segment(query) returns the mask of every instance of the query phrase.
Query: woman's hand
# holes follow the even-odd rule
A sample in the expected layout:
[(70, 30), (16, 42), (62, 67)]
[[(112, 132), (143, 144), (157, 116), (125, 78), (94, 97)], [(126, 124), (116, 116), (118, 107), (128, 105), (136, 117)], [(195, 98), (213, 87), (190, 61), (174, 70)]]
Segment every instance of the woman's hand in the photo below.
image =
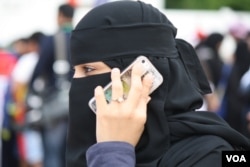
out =
[(120, 73), (119, 69), (115, 68), (111, 70), (112, 90), (112, 99), (116, 99), (118, 100), (113, 100), (107, 105), (102, 87), (98, 86), (95, 90), (95, 94), (97, 109), (96, 115), (97, 119), (96, 124), (96, 130), (97, 142), (114, 141), (120, 141), (129, 143), (134, 146), (137, 144), (144, 129), (144, 125), (146, 121), (147, 113), (146, 115), (147, 108), (147, 104), (150, 99), (149, 94), (151, 86), (152, 86), (153, 78), (152, 74), (147, 74), (142, 81), (141, 77), (143, 74), (143, 67), (139, 62), (133, 66), (131, 80), (131, 88), (127, 99), (123, 101), (119, 101), (123, 95), (123, 90), (122, 83), (120, 77)]

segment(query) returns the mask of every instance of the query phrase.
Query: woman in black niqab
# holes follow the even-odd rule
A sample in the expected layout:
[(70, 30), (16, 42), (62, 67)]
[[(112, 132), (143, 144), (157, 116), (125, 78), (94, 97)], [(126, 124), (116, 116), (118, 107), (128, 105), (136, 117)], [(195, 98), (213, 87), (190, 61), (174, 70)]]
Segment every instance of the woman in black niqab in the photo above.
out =
[(199, 44), (195, 48), (198, 55), (199, 57), (199, 53), (202, 54), (200, 58), (200, 60), (204, 62), (205, 69), (206, 67), (208, 71), (208, 73), (207, 75), (215, 87), (216, 88), (217, 88), (222, 77), (222, 71), (224, 63), (220, 57), (219, 52), (219, 48), (224, 38), (222, 34), (218, 33), (211, 33), (210, 35)]
[[(103, 62), (111, 68), (118, 67), (121, 71), (132, 62), (137, 56), (142, 55), (147, 56), (163, 76), (164, 80), (163, 84), (151, 94), (151, 100), (148, 105), (147, 120), (144, 131), (139, 142), (135, 148), (136, 154), (136, 167), (177, 166), (189, 166), (202, 164), (208, 162), (207, 166), (211, 166), (211, 162), (205, 157), (213, 158), (213, 162), (221, 158), (217, 152), (223, 149), (231, 150), (235, 147), (249, 149), (250, 145), (248, 140), (232, 129), (221, 119), (213, 113), (207, 112), (196, 112), (194, 111), (202, 106), (202, 95), (211, 92), (209, 86), (198, 59), (192, 46), (183, 40), (175, 38), (177, 30), (167, 18), (158, 10), (152, 6), (139, 1), (119, 1), (105, 4), (95, 8), (82, 18), (72, 33), (71, 42), (72, 65), (78, 65), (84, 63), (99, 61)], [(105, 86), (110, 80), (110, 73), (106, 73), (80, 78), (73, 78), (70, 93), (70, 109), (66, 159), (68, 167), (82, 167), (86, 166), (86, 150), (92, 145), (96, 143), (95, 124), (96, 119), (94, 114), (88, 106), (88, 102), (94, 95), (94, 88), (98, 85)]]

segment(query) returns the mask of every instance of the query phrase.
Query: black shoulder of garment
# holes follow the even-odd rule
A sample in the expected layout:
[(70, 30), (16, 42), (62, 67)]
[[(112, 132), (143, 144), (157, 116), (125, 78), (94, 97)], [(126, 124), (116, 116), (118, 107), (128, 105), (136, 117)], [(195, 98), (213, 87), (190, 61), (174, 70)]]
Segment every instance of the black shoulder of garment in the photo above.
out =
[(197, 112), (188, 112), (180, 114), (169, 116), (168, 121), (170, 126), (171, 138), (171, 146), (167, 152), (163, 156), (160, 162), (160, 167), (167, 167), (187, 166), (212, 167), (221, 166), (221, 155), (222, 151), (241, 150), (250, 150), (250, 141), (249, 139), (230, 127), (225, 121), (214, 113), (210, 112), (205, 112), (199, 111)]

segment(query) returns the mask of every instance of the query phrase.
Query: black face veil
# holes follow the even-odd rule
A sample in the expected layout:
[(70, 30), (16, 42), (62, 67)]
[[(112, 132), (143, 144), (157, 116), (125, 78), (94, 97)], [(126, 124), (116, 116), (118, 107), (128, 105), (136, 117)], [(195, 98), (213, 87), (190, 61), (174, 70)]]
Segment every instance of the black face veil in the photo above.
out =
[[(164, 77), (164, 82), (156, 91), (151, 94), (152, 99), (148, 105), (148, 117), (144, 132), (136, 148), (137, 166), (156, 166), (158, 160), (169, 148), (171, 144), (170, 129), (168, 118), (177, 114), (191, 112), (201, 107), (202, 103), (202, 95), (211, 92), (209, 85), (194, 50), (191, 45), (184, 41), (175, 38), (177, 30), (167, 18), (158, 10), (152, 6), (139, 1), (119, 1), (102, 5), (91, 10), (78, 24), (72, 34), (71, 41), (71, 52), (73, 65), (76, 65), (89, 62), (102, 61), (111, 67), (118, 67), (122, 70), (139, 55), (144, 55), (148, 57)], [(70, 121), (67, 148), (67, 163), (68, 167), (82, 167), (86, 165), (85, 153), (88, 147), (96, 142), (95, 133), (95, 114), (89, 109), (88, 104), (89, 99), (93, 96), (94, 88), (99, 84), (104, 85), (109, 82), (110, 74), (101, 74), (95, 76), (73, 79), (70, 94)]]

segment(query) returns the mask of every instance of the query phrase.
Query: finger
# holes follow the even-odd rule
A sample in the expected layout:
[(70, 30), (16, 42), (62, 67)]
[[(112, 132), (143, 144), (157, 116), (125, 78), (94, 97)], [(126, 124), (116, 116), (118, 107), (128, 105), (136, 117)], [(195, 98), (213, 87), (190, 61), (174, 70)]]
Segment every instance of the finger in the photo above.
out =
[(102, 114), (104, 112), (107, 105), (107, 104), (104, 93), (103, 88), (101, 86), (97, 86), (99, 87), (96, 87), (94, 93), (95, 93), (96, 105), (97, 111), (96, 111), (97, 113), (95, 114)]
[(137, 63), (133, 66), (132, 70), (131, 79), (131, 87), (130, 91), (128, 95), (128, 100), (127, 98), (128, 103), (132, 105), (131, 107), (133, 107), (137, 105), (139, 101), (139, 99), (141, 96), (142, 91), (141, 93), (143, 87), (142, 86), (142, 78), (141, 80), (144, 71), (143, 68), (145, 68), (141, 65), (143, 64)]
[(147, 105), (151, 98), (149, 96), (146, 98), (141, 98), (138, 104), (137, 109), (135, 112), (137, 112), (134, 114), (136, 114), (138, 118), (141, 118), (137, 120), (142, 122), (141, 123), (145, 124), (146, 123), (147, 115)]
[(140, 100), (137, 106), (137, 109), (136, 109), (134, 114), (137, 116), (138, 123), (140, 122), (144, 124), (146, 123), (147, 117), (147, 105), (148, 103), (151, 99), (151, 97), (149, 96), (141, 98), (140, 99)]
[(142, 91), (142, 95), (147, 101), (148, 96), (150, 93), (151, 89), (153, 85), (153, 82), (154, 78), (153, 74), (149, 72), (149, 73), (146, 74), (143, 78), (142, 83), (143, 87)]
[(143, 87), (139, 103), (137, 107), (137, 113), (135, 114), (139, 115), (140, 119), (141, 117), (144, 124), (146, 121), (146, 117), (147, 105), (148, 103), (151, 99), (149, 95), (153, 82), (153, 74), (151, 73), (146, 74), (143, 78), (142, 83)]
[(112, 99), (115, 100), (123, 96), (123, 88), (122, 83), (120, 77), (120, 70), (118, 68), (114, 68), (114, 70), (113, 68), (111, 72), (112, 88)]

